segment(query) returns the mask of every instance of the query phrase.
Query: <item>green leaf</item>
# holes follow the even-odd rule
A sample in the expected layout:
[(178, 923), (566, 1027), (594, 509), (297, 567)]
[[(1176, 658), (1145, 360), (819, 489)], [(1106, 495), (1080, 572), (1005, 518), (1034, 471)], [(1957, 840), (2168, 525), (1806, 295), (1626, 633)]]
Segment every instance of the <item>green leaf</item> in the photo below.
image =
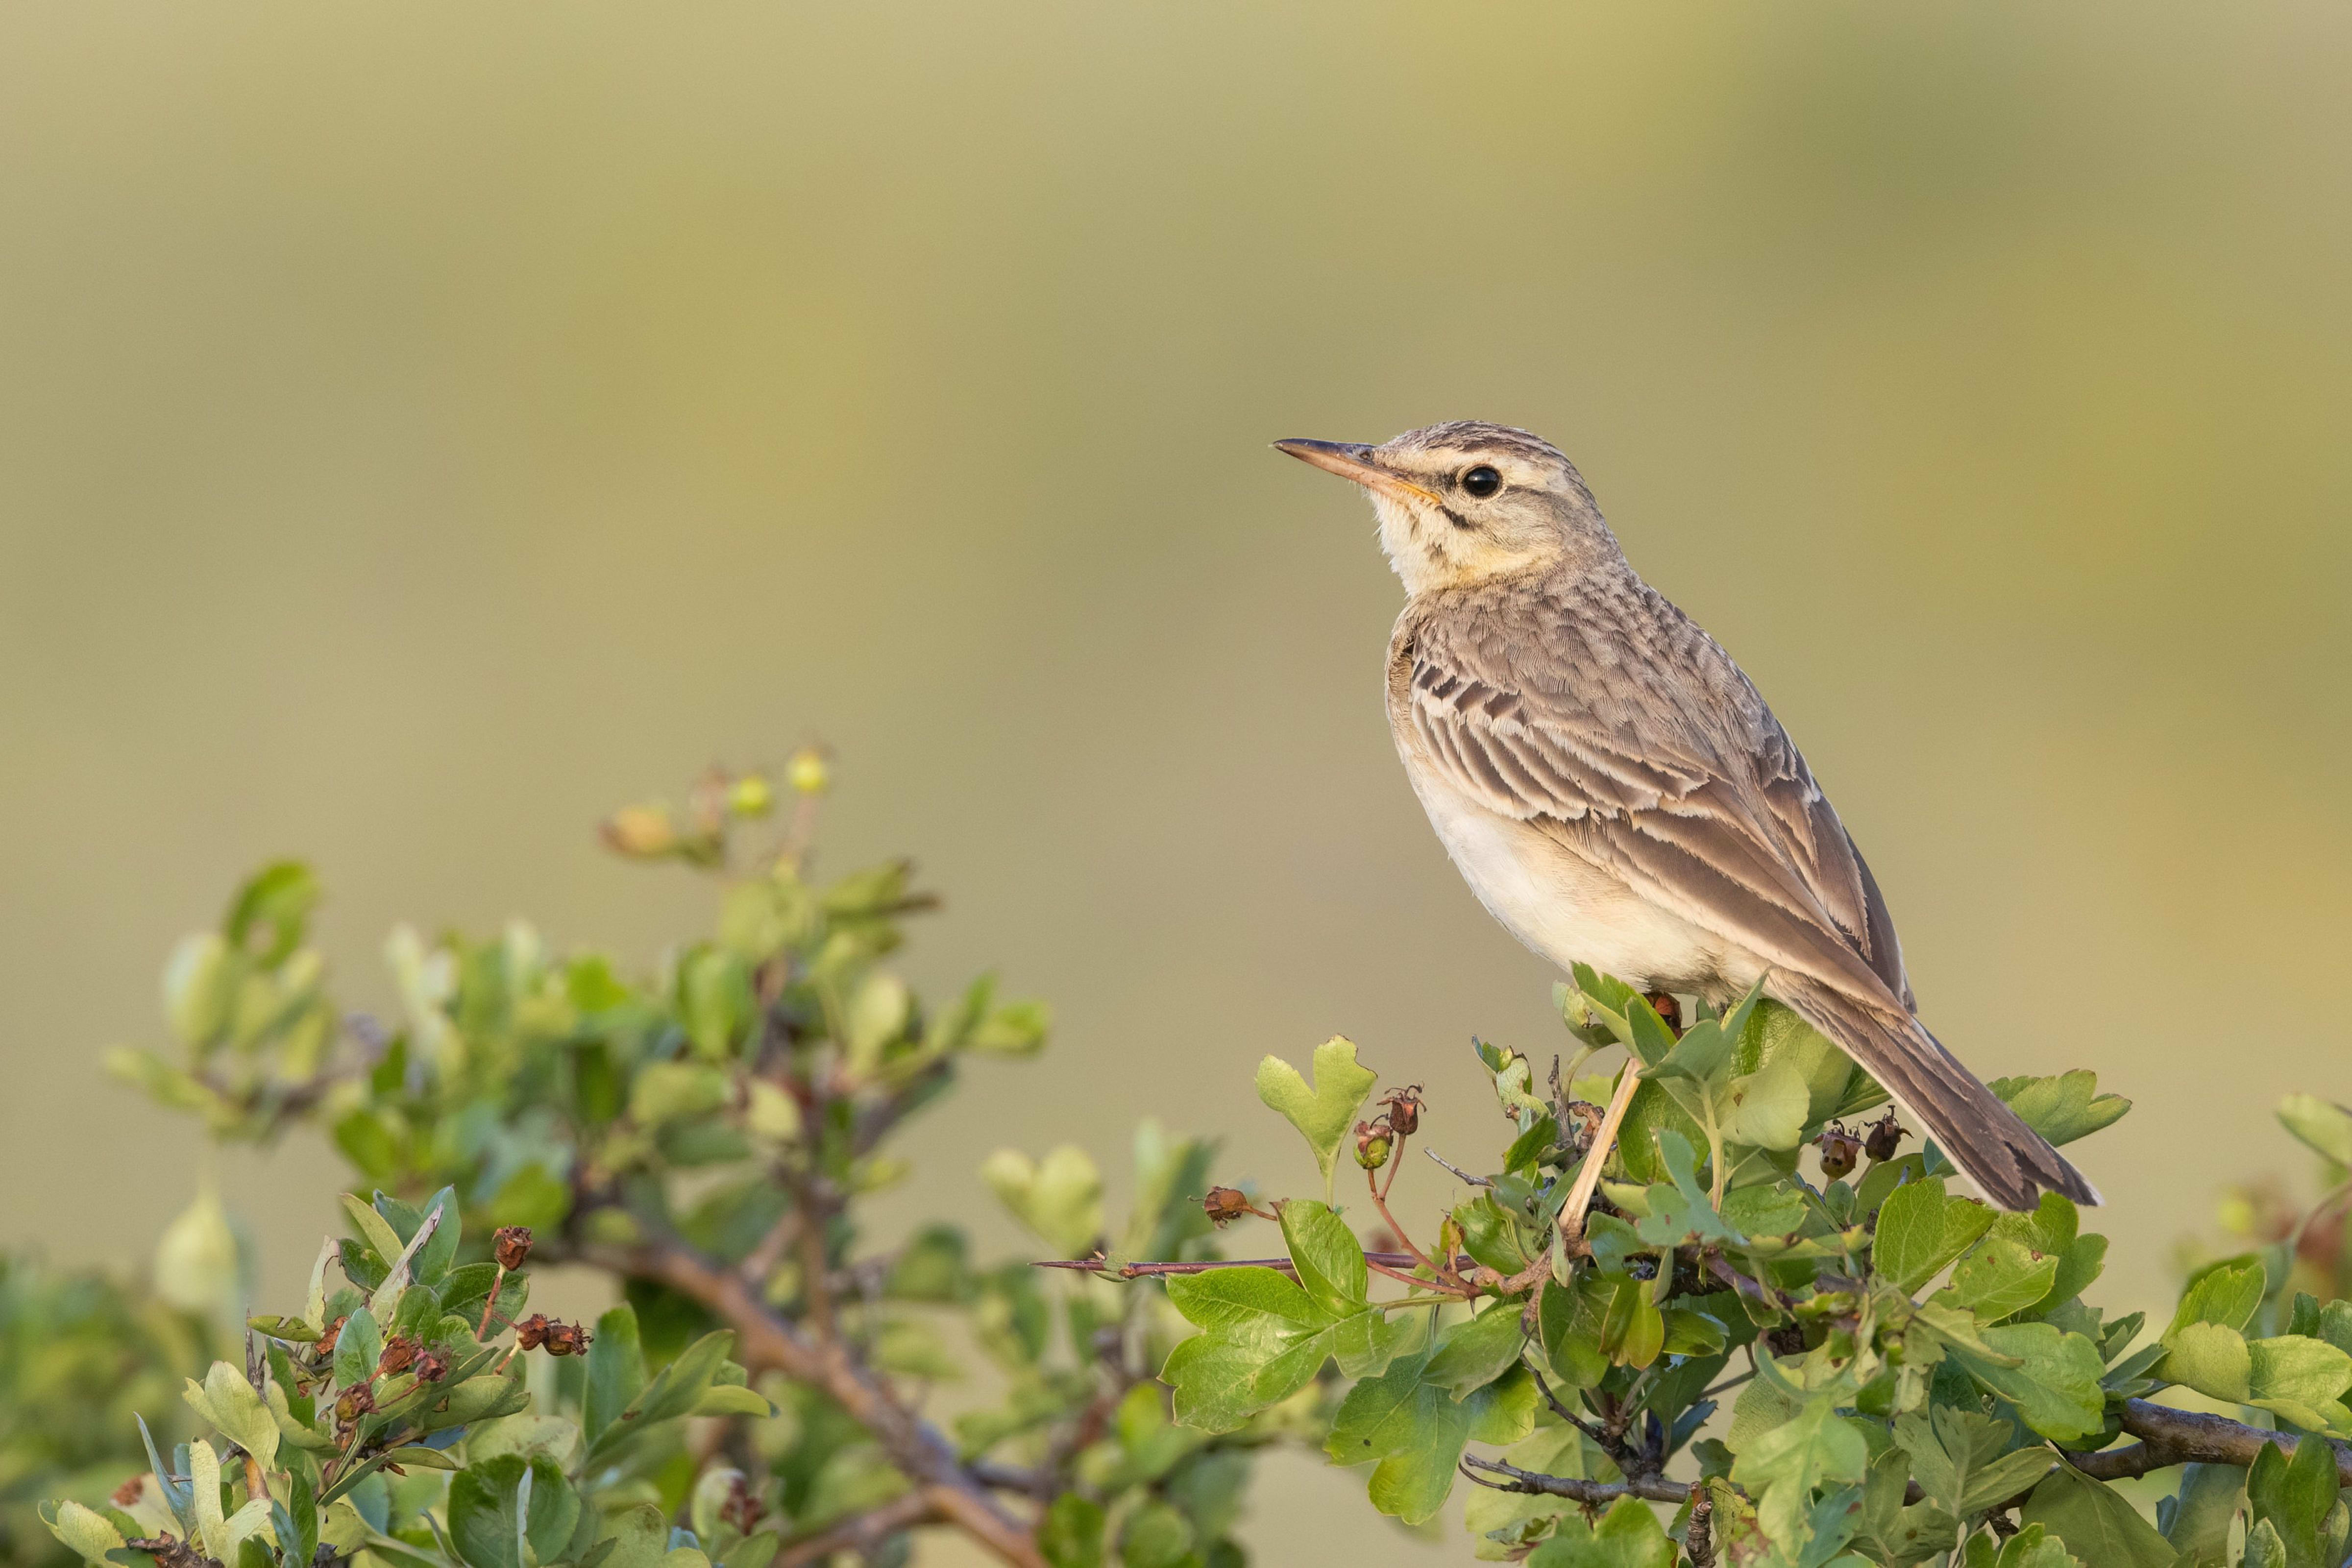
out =
[(1994, 1080), (1990, 1086), (2031, 1127), (2053, 1145), (2062, 1145), (2105, 1128), (2122, 1117), (2130, 1108), (2131, 1101), (2114, 1094), (2096, 1094), (2096, 1074), (2084, 1069), (2053, 1077), (2011, 1077)]
[(68, 1500), (58, 1503), (56, 1519), (43, 1519), (52, 1534), (92, 1568), (120, 1568), (120, 1564), (109, 1559), (108, 1552), (124, 1549), (125, 1542), (120, 1531), (102, 1515), (79, 1502)]
[(1991, 1224), (1995, 1214), (1986, 1206), (1965, 1197), (1948, 1197), (1941, 1177), (1930, 1177), (1906, 1184), (1889, 1196), (1880, 1208), (1873, 1248), (1872, 1267), (1906, 1293), (1918, 1290), (1977, 1240)]
[(1769, 1063), (1784, 1062), (1795, 1069), (1807, 1082), (1810, 1095), (1806, 1119), (1808, 1127), (1866, 1109), (1886, 1098), (1843, 1051), (1787, 1006), (1766, 998), (1759, 998), (1738, 1032), (1739, 1045), (1735, 1062), (1736, 1071), (1751, 1072)]
[(599, 1547), (611, 1542), (595, 1568), (656, 1568), (669, 1550), (670, 1526), (660, 1508), (651, 1503), (640, 1503), (608, 1517), (596, 1542)]
[(225, 1361), (215, 1361), (202, 1384), (187, 1379), (184, 1398), (204, 1419), (268, 1468), (274, 1466), (280, 1435), (278, 1427), (263, 1399), (240, 1369)]
[(1958, 1542), (1957, 1525), (1951, 1514), (1932, 1501), (1905, 1503), (1910, 1468), (1906, 1452), (1891, 1448), (1871, 1462), (1864, 1486), (1861, 1509), (1853, 1541), (1875, 1563), (1903, 1568), (1953, 1547)]
[(1895, 1423), (1895, 1441), (1910, 1456), (1912, 1471), (1928, 1499), (1953, 1520), (1966, 1518), (2025, 1491), (2049, 1470), (2054, 1456), (2040, 1446), (2006, 1452), (2014, 1437), (2014, 1428), (2006, 1421), (1945, 1405), (1933, 1405), (1926, 1411), (1900, 1416)]
[(1588, 1525), (1580, 1514), (1564, 1517), (1556, 1534), (1538, 1547), (1527, 1560), (1529, 1568), (1674, 1568), (1679, 1556), (1675, 1542), (1665, 1534), (1650, 1505), (1633, 1498), (1620, 1498), (1597, 1525)]
[(1460, 1458), (1468, 1440), (1499, 1444), (1516, 1442), (1532, 1429), (1536, 1397), (1533, 1378), (1521, 1368), (1459, 1400), (1424, 1376), (1432, 1353), (1396, 1357), (1381, 1375), (1360, 1380), (1342, 1401), (1326, 1443), (1326, 1452), (1343, 1466), (1378, 1460), (1368, 1486), (1376, 1509), (1412, 1525), (1433, 1516), (1450, 1493)]
[(2168, 1343), (2181, 1327), (2197, 1322), (2217, 1323), (2234, 1330), (2243, 1330), (2252, 1320), (2266, 1291), (2265, 1270), (2259, 1259), (2226, 1260), (2205, 1267), (2192, 1275), (2164, 1338)]
[(2040, 1484), (2019, 1511), (2021, 1523), (2038, 1524), (2064, 1542), (2067, 1551), (2098, 1568), (2173, 1568), (2177, 1552), (2121, 1493), (2061, 1462)]
[(383, 1340), (372, 1309), (362, 1306), (348, 1314), (338, 1335), (333, 1360), (334, 1380), (340, 1387), (369, 1381), (381, 1356)]
[(1038, 1549), (1051, 1568), (1102, 1568), (1106, 1513), (1103, 1506), (1074, 1491), (1064, 1491), (1049, 1505), (1038, 1527)]
[(1324, 1204), (1311, 1200), (1292, 1200), (1283, 1205), (1278, 1220), (1301, 1287), (1317, 1305), (1336, 1318), (1360, 1311), (1367, 1304), (1369, 1275), (1361, 1245), (1343, 1220)]
[(717, 1110), (728, 1103), (731, 1091), (731, 1080), (724, 1070), (700, 1061), (653, 1061), (641, 1068), (632, 1081), (629, 1100), (629, 1117), (642, 1127), (654, 1128)]
[(2061, 1444), (2078, 1441), (2103, 1427), (2105, 1400), (2100, 1380), (2105, 1369), (2096, 1345), (2080, 1333), (2065, 1333), (2046, 1322), (2012, 1323), (1983, 1330), (1981, 1338), (2000, 1360), (1980, 1355), (1965, 1346), (1956, 1345), (1952, 1353), (1978, 1382), (2016, 1407), (2021, 1419), (2035, 1432)]
[(2271, 1526), (2278, 1535), (2286, 1568), (2335, 1568), (2341, 1559), (2343, 1541), (2330, 1526), (2339, 1490), (2335, 1451), (2325, 1442), (2308, 1437), (2298, 1444), (2291, 1460), (2275, 1443), (2266, 1443), (2246, 1473), (2246, 1498), (2254, 1518)]
[(1949, 1291), (1951, 1298), (1986, 1322), (1996, 1322), (2037, 1304), (2049, 1293), (2060, 1269), (2059, 1258), (2038, 1254), (2019, 1241), (1989, 1236), (1955, 1267)]
[(643, 1391), (646, 1376), (635, 1312), (625, 1302), (607, 1311), (599, 1319), (587, 1353), (582, 1418), (584, 1436), (593, 1445)]
[(2273, 1408), (2270, 1402), (2286, 1402), (2310, 1409), (2335, 1405), (2352, 1385), (2352, 1356), (2323, 1340), (2297, 1335), (2283, 1335), (2248, 1342), (2252, 1403)]
[(1313, 1087), (1287, 1062), (1270, 1055), (1263, 1060), (1256, 1073), (1256, 1088), (1262, 1102), (1291, 1122), (1312, 1149), (1328, 1191), (1337, 1154), (1367, 1095), (1377, 1082), (1377, 1074), (1357, 1062), (1355, 1043), (1336, 1035), (1315, 1050), (1312, 1060)]
[(1862, 1434), (1837, 1415), (1833, 1396), (1822, 1393), (1809, 1399), (1788, 1419), (1754, 1436), (1738, 1456), (1730, 1478), (1757, 1500), (1758, 1520), (1772, 1542), (1788, 1551), (1801, 1546), (1811, 1537), (1811, 1505), (1815, 1489), (1863, 1481), (1867, 1471), (1868, 1449)]
[(2278, 1107), (2277, 1117), (2293, 1135), (2338, 1166), (2352, 1167), (2352, 1111), (2308, 1094), (2294, 1094), (2284, 1099)]
[(1720, 1209), (1723, 1219), (1743, 1236), (1750, 1238), (1779, 1238), (1790, 1235), (1802, 1228), (1809, 1211), (1803, 1194), (1789, 1186), (1761, 1183), (1727, 1192)]
[(1102, 1185), (1098, 1167), (1084, 1149), (1066, 1145), (1052, 1149), (1040, 1163), (1021, 1151), (1003, 1148), (989, 1155), (981, 1167), (982, 1176), (1013, 1216), (1062, 1257), (1081, 1257), (1091, 1251), (1103, 1237)]
[(1212, 1432), (1229, 1431), (1306, 1385), (1328, 1359), (1337, 1358), (1349, 1375), (1366, 1375), (1383, 1368), (1411, 1325), (1389, 1322), (1380, 1309), (1368, 1307), (1343, 1316), (1318, 1303), (1299, 1284), (1270, 1268), (1244, 1266), (1169, 1280), (1169, 1301), (1204, 1333), (1178, 1343), (1160, 1374), (1174, 1390), (1175, 1418), (1183, 1425)]
[(1732, 1081), (1723, 1094), (1722, 1133), (1727, 1141), (1772, 1150), (1793, 1150), (1801, 1141), (1807, 1121), (1811, 1100), (1811, 1088), (1800, 1069), (1789, 1061), (1775, 1061), (1753, 1074)]
[(2166, 1354), (2151, 1371), (2160, 1380), (2187, 1386), (2218, 1399), (2243, 1402), (2251, 1396), (2252, 1357), (2248, 1343), (2236, 1329), (2210, 1322), (2190, 1322), (2166, 1338)]
[(470, 1463), (506, 1454), (530, 1456), (542, 1453), (560, 1466), (567, 1464), (582, 1444), (582, 1428), (570, 1420), (552, 1415), (517, 1414), (481, 1422), (467, 1430), (465, 1451)]
[(1496, 1302), (1477, 1315), (1454, 1323), (1445, 1331), (1423, 1371), (1424, 1380), (1443, 1387), (1456, 1400), (1490, 1383), (1518, 1362), (1526, 1340), (1520, 1325), (1520, 1306), (1514, 1301)]
[[(471, 1466), (451, 1479), (447, 1505), (449, 1539), (462, 1559), (473, 1568), (530, 1568), (530, 1561), (551, 1562), (571, 1538), (579, 1516), (580, 1500), (558, 1465), (545, 1455), (503, 1454)], [(532, 1558), (526, 1558), (522, 1548), (527, 1545)]]
[(2221, 1568), (2227, 1560), (2232, 1523), (2244, 1498), (2244, 1472), (2232, 1465), (2195, 1463), (2185, 1467), (2179, 1496), (2159, 1503), (2159, 1521), (2168, 1544), (2179, 1554), (2182, 1568)]

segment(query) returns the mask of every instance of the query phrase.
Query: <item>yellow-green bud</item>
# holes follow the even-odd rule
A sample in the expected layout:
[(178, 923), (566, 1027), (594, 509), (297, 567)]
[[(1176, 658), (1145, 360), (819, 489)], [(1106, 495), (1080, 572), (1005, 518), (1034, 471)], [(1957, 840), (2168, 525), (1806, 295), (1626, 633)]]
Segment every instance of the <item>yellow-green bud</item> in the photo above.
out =
[(729, 790), (728, 808), (737, 816), (750, 818), (764, 817), (773, 807), (773, 789), (769, 780), (762, 775), (751, 774), (736, 780)]
[(805, 747), (793, 755), (788, 765), (787, 777), (793, 789), (804, 795), (814, 795), (824, 792), (830, 785), (830, 768), (823, 754), (814, 747)]

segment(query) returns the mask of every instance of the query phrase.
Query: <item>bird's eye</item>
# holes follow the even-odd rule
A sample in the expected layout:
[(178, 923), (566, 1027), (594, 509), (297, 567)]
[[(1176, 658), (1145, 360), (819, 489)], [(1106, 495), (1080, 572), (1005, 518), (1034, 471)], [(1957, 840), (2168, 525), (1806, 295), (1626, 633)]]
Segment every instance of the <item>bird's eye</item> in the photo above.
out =
[(1474, 497), (1484, 498), (1495, 495), (1502, 486), (1502, 477), (1496, 469), (1490, 465), (1481, 465), (1466, 470), (1460, 477), (1459, 482), (1463, 489)]

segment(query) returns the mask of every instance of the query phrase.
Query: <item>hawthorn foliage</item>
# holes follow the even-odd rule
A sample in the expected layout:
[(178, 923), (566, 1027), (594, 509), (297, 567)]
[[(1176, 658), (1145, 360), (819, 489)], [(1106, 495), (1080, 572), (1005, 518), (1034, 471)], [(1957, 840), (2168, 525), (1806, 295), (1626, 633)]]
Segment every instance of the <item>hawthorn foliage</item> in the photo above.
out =
[[(2331, 1191), (2265, 1246), (2195, 1268), (2168, 1323), (2107, 1315), (2090, 1301), (2107, 1248), (2068, 1199), (2046, 1194), (2036, 1212), (2006, 1215), (1956, 1189), (1952, 1165), (1931, 1145), (1906, 1153), (1879, 1087), (1796, 1015), (1752, 993), (1719, 1017), (1692, 999), (1649, 996), (1582, 967), (1557, 998), (1575, 1046), (1569, 1069), (1481, 1042), (1477, 1059), (1507, 1122), (1482, 1175), (1456, 1168), (1461, 1196), (1419, 1243), (1388, 1208), (1389, 1186), (1426, 1112), (1417, 1088), (1389, 1092), (1374, 1120), (1358, 1120), (1376, 1081), (1343, 1039), (1316, 1051), (1313, 1081), (1271, 1058), (1259, 1073), (1260, 1095), (1300, 1131), (1326, 1183), (1322, 1196), (1269, 1199), (1223, 1188), (1220, 1217), (1262, 1216), (1279, 1227), (1286, 1261), (1216, 1270), (1100, 1260), (1109, 1274), (1165, 1277), (1170, 1300), (1199, 1330), (1166, 1364), (1177, 1419), (1212, 1432), (1237, 1429), (1332, 1365), (1349, 1384), (1324, 1441), (1333, 1463), (1366, 1466), (1370, 1502), (1409, 1524), (1431, 1519), (1463, 1480), (1477, 1555), (1552, 1568), (1838, 1568), (1946, 1563), (1974, 1568), (2172, 1568), (2176, 1563), (2332, 1568), (2345, 1561), (2352, 1511), (2337, 1493), (2352, 1428), (2352, 1304), (2337, 1293), (2352, 1113), (2305, 1095), (2280, 1108), (2285, 1128), (2323, 1157)], [(2063, 1145), (2113, 1124), (2129, 1106), (2081, 1071), (1999, 1081), (1994, 1090), (2051, 1142)], [(2172, 1477), (2151, 1521), (2116, 1483), (2162, 1471)], [(2245, 1421), (2185, 1412), (2151, 1399), (2169, 1388), (2236, 1408)], [(1330, 1176), (1354, 1164), (1366, 1189), (1340, 1213)], [(1615, 1073), (1578, 1076), (1592, 1056), (1619, 1050)], [(1380, 1251), (1363, 1248), (1350, 1218), (1381, 1225)]]
[[(163, 1249), (156, 1299), (18, 1268), (0, 1274), (0, 1527), (27, 1561), (28, 1498), (68, 1561), (186, 1568), (762, 1568), (908, 1562), (920, 1531), (945, 1531), (1024, 1568), (1239, 1568), (1234, 1530), (1255, 1458), (1287, 1442), (1361, 1469), (1374, 1508), (1421, 1525), (1458, 1492), (1481, 1558), (1629, 1568), (2339, 1564), (2352, 1531), (2334, 1438), (2352, 1437), (2352, 1311), (2340, 1273), (2352, 1113), (2299, 1096), (2281, 1117), (2324, 1161), (2331, 1194), (2307, 1211), (2260, 1191), (2236, 1200), (2247, 1249), (2200, 1263), (2161, 1327), (2090, 1305), (2106, 1247), (2063, 1198), (2007, 1217), (1966, 1196), (1934, 1147), (1906, 1150), (1876, 1086), (1792, 1014), (1754, 996), (1721, 1016), (1582, 970), (1559, 992), (1567, 1061), (1479, 1044), (1473, 1084), (1504, 1118), (1447, 1210), (1418, 1234), (1389, 1210), (1390, 1184), (1436, 1113), (1415, 1085), (1385, 1092), (1344, 1039), (1258, 1071), (1257, 1092), (1307, 1144), (1313, 1185), (1294, 1197), (1212, 1185), (1215, 1149), (1147, 1124), (1136, 1134), (1130, 1211), (1108, 1217), (1098, 1166), (1078, 1146), (992, 1155), (980, 1174), (1046, 1257), (985, 1261), (946, 1223), (878, 1242), (867, 1202), (908, 1177), (904, 1133), (972, 1067), (1041, 1050), (1047, 1016), (982, 982), (928, 1006), (888, 967), (908, 918), (929, 905), (902, 863), (820, 880), (811, 848), (824, 763), (803, 753), (780, 777), (709, 775), (680, 807), (635, 806), (604, 824), (615, 852), (706, 873), (718, 892), (714, 925), (640, 972), (594, 954), (559, 954), (522, 924), (483, 938), (396, 930), (384, 948), (399, 1009), (386, 1019), (343, 1011), (310, 933), (319, 886), (294, 863), (266, 867), (166, 967), (167, 1051), (118, 1052), (115, 1071), (231, 1143), (320, 1129), (354, 1170), (302, 1300), (254, 1314), (218, 1199), (202, 1193)], [(1995, 1087), (2053, 1143), (2100, 1131), (2127, 1109), (2080, 1071)], [(570, 1321), (531, 1297), (547, 1263), (603, 1276), (611, 1308)], [(1234, 1263), (1218, 1227), (1271, 1226), (1280, 1257)], [(2197, 1416), (2154, 1400), (2174, 1387), (2241, 1416)], [(226, 1301), (243, 1336), (218, 1335), (203, 1308)]]

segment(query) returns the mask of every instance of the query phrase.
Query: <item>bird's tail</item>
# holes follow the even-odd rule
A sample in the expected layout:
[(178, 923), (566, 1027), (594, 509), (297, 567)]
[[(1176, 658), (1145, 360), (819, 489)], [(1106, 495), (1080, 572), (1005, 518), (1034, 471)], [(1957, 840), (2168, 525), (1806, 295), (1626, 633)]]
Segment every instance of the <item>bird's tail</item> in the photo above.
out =
[(2097, 1205), (2103, 1200), (2089, 1181), (1951, 1054), (1913, 1017), (1881, 1014), (1810, 979), (1777, 976), (1768, 989), (1834, 1041), (1927, 1127), (1940, 1149), (2002, 1209), (2031, 1210), (2044, 1189), (2059, 1193), (2080, 1204)]

